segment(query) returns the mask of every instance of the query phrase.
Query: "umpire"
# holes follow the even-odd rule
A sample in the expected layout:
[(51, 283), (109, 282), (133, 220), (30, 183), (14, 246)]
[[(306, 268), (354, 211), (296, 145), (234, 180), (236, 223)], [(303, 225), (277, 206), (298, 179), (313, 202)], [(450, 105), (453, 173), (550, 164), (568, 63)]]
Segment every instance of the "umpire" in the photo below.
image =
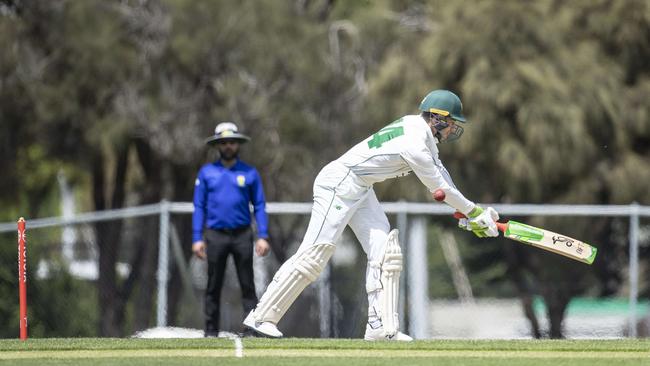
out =
[(251, 225), (250, 203), (253, 207), (257, 226), (257, 240), (255, 240), (255, 252), (260, 256), (265, 256), (270, 250), (268, 240), (268, 220), (265, 208), (265, 199), (261, 179), (256, 169), (238, 159), (240, 144), (250, 141), (249, 137), (239, 133), (236, 125), (230, 121), (217, 124), (214, 135), (207, 139), (206, 144), (219, 148), (220, 160), (205, 165), (200, 169), (195, 182), (193, 224), (193, 241), (192, 250), (197, 257), (208, 260), (208, 282), (205, 294), (205, 337), (217, 337), (219, 330), (220, 298), (227, 258), (232, 253), (241, 288), (244, 314), (248, 314), (256, 305), (258, 301), (255, 291), (253, 272), (253, 247), (254, 235)]

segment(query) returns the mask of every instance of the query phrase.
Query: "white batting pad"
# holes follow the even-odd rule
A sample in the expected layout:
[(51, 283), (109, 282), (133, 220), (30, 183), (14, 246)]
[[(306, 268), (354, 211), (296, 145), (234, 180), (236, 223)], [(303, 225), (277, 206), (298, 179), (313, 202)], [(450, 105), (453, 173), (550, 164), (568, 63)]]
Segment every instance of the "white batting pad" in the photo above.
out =
[(393, 229), (388, 236), (384, 256), (381, 266), (381, 281), (383, 285), (383, 289), (380, 293), (379, 300), (381, 308), (381, 318), (384, 332), (386, 337), (391, 338), (397, 334), (399, 326), (397, 307), (398, 306), (400, 274), (402, 270), (403, 260), (398, 238), (398, 229)]
[(257, 322), (270, 322), (277, 324), (298, 296), (309, 284), (317, 279), (332, 255), (335, 249), (335, 245), (330, 243), (324, 243), (315, 245), (300, 253), (296, 254), (283, 264), (274, 277), (271, 283), (262, 297), (254, 312), (254, 317)]

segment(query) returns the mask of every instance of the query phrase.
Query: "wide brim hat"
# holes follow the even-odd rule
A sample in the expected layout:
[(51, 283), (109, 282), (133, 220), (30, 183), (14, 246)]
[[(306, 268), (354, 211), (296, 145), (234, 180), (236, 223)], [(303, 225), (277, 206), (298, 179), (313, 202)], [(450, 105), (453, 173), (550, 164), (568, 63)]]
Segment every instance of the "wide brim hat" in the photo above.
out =
[(232, 122), (222, 122), (216, 126), (214, 135), (206, 139), (206, 144), (211, 145), (223, 140), (238, 140), (241, 144), (250, 141), (250, 137), (243, 134), (239, 133), (237, 126)]

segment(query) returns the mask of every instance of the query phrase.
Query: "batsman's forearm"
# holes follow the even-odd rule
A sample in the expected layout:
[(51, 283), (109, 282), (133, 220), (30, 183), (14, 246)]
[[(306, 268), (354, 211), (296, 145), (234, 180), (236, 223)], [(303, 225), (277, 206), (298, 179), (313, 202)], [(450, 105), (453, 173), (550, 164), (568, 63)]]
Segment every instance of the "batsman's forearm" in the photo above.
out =
[(475, 207), (474, 203), (463, 196), (461, 192), (446, 180), (442, 172), (435, 163), (433, 157), (429, 151), (423, 148), (418, 149), (417, 146), (402, 153), (402, 157), (420, 180), (432, 193), (439, 189), (443, 190), (446, 196), (444, 202), (462, 213), (467, 214)]
[(449, 186), (440, 188), (445, 194), (444, 202), (459, 212), (460, 212), (466, 216), (476, 207), (476, 204), (463, 196), (461, 192), (456, 189)]

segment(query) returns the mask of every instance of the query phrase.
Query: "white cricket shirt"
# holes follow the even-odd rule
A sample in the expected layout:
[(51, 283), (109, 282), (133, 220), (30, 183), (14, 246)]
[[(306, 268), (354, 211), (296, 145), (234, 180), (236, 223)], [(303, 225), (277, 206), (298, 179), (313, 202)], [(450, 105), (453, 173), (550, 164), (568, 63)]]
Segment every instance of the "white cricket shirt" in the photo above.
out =
[(446, 194), (445, 203), (466, 215), (475, 207), (474, 203), (463, 196), (453, 183), (449, 174), (438, 157), (437, 141), (434, 137), (430, 128), (424, 119), (418, 115), (407, 115), (390, 124), (368, 138), (353, 147), (336, 160), (347, 167), (361, 179), (369, 185), (393, 178), (406, 175), (413, 171), (424, 185), (432, 192), (441, 188)]

